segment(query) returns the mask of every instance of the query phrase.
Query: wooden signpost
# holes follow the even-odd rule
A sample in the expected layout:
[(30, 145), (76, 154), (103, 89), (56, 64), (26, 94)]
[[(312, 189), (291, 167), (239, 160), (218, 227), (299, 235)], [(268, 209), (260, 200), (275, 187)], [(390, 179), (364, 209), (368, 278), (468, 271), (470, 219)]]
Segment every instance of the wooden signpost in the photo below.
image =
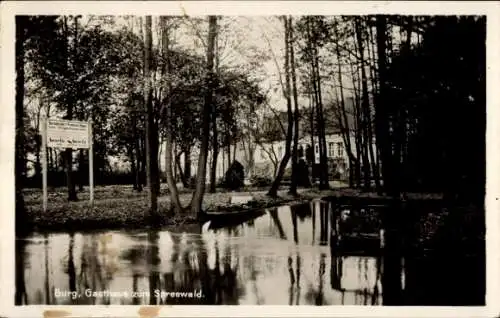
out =
[(47, 148), (63, 148), (84, 149), (88, 149), (89, 155), (89, 179), (90, 201), (90, 205), (93, 206), (94, 196), (93, 163), (93, 149), (92, 126), (92, 122), (44, 118), (42, 125), (42, 172), (43, 194), (43, 211), (46, 212), (47, 208)]

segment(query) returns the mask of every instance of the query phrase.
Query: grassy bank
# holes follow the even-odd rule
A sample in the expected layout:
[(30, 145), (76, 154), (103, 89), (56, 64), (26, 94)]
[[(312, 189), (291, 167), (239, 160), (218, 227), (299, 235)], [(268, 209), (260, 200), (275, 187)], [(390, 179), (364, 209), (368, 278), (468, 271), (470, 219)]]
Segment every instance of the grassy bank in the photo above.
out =
[[(50, 189), (48, 197), (48, 210), (43, 213), (42, 202), (42, 194), (40, 189), (25, 189), (24, 194), (26, 207), (34, 228), (38, 230), (75, 230), (125, 228), (141, 228), (149, 225), (147, 210), (147, 191), (139, 192), (133, 191), (132, 186), (101, 186), (95, 189), (94, 207), (90, 207), (88, 200), (89, 196), (88, 190), (78, 193), (79, 201), (75, 202), (68, 202), (66, 193), (64, 188)], [(287, 190), (283, 190), (278, 193), (278, 198), (271, 198), (266, 195), (266, 189), (253, 188), (243, 192), (226, 192), (206, 193), (203, 202), (203, 209), (207, 211), (229, 211), (247, 207), (258, 208), (265, 208), (289, 203), (306, 201), (324, 196), (329, 192), (325, 191), (300, 190), (300, 197), (295, 197), (287, 194)], [(197, 218), (188, 212), (175, 215), (170, 212), (170, 206), (169, 197), (166, 189), (162, 188), (158, 202), (161, 221), (156, 225), (167, 226), (197, 223)], [(231, 204), (231, 196), (250, 195), (255, 199), (246, 206), (239, 204)], [(191, 190), (182, 190), (180, 194), (180, 200), (184, 207), (189, 205), (192, 195)]]
[[(88, 188), (78, 194), (79, 202), (68, 202), (65, 188), (49, 189), (48, 210), (44, 213), (42, 209), (42, 194), (40, 189), (28, 189), (24, 191), (25, 204), (33, 226), (38, 230), (79, 230), (102, 229), (143, 228), (149, 225), (147, 209), (147, 191), (139, 192), (133, 191), (131, 186), (119, 185), (115, 186), (100, 186), (95, 188), (95, 198), (94, 207), (90, 207), (88, 201), (89, 197)], [(278, 194), (278, 198), (271, 198), (266, 196), (267, 188), (252, 188), (242, 192), (224, 192), (220, 190), (215, 193), (206, 193), (203, 202), (203, 209), (207, 211), (229, 211), (250, 208), (265, 208), (287, 204), (304, 202), (320, 198), (339, 198), (361, 202), (368, 200), (373, 203), (385, 198), (374, 193), (364, 193), (357, 190), (346, 188), (340, 188), (324, 191), (320, 191), (316, 189), (299, 189), (299, 197), (290, 196), (287, 192), (288, 188), (284, 187)], [(422, 237), (431, 236), (441, 228), (442, 222), (454, 225), (445, 232), (452, 232), (457, 240), (460, 235), (476, 237), (484, 235), (484, 215), (461, 209), (459, 213), (455, 212), (450, 215), (444, 210), (440, 209), (430, 212), (426, 208), (426, 212), (416, 219), (416, 226), (421, 228), (417, 231)], [(171, 214), (168, 192), (162, 184), (159, 200), (160, 221), (155, 223), (160, 226), (177, 226), (198, 223), (197, 217), (188, 212), (175, 215)], [(440, 201), (440, 195), (410, 193), (407, 197), (411, 200), (422, 201)], [(255, 200), (244, 206), (237, 204), (231, 204), (231, 196), (251, 195)], [(183, 206), (188, 206), (192, 195), (191, 190), (181, 190), (180, 199)], [(466, 228), (473, 229), (471, 233), (459, 233), (468, 230)]]

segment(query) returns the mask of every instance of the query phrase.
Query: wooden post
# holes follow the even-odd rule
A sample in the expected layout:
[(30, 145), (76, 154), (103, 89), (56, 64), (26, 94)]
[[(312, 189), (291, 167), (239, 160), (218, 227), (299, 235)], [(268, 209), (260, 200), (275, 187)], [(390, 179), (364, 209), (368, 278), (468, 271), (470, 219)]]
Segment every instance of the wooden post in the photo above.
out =
[(47, 193), (47, 158), (47, 117), (42, 118), (42, 133), (41, 131), (42, 137), (42, 177), (43, 199), (43, 212), (46, 213), (47, 209), (47, 204), (48, 200)]
[(89, 126), (88, 124), (89, 134), (89, 181), (90, 201), (90, 206), (93, 207), (94, 199), (94, 178), (93, 173), (94, 175), (93, 166), (93, 139), (92, 124), (92, 120), (89, 120)]

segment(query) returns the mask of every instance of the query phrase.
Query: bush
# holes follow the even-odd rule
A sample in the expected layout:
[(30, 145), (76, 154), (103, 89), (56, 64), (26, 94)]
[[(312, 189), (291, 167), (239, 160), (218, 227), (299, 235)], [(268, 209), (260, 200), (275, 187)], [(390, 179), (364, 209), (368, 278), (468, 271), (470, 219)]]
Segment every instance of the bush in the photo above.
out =
[(244, 168), (242, 164), (235, 160), (228, 169), (225, 174), (225, 179), (224, 186), (226, 189), (235, 190), (239, 189), (244, 186), (244, 178), (245, 180)]

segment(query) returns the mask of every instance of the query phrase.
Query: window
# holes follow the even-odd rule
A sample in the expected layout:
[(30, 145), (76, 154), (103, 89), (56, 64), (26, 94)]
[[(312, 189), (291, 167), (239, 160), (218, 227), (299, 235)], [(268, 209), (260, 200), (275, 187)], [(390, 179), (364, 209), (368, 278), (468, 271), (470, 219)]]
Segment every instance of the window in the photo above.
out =
[(283, 148), (282, 146), (279, 146), (278, 151), (278, 156), (282, 157), (280, 156), (282, 156)]
[(315, 145), (315, 153), (318, 154), (319, 154), (319, 146), (317, 145)]
[(328, 157), (334, 157), (334, 144), (333, 142), (329, 142), (328, 147)]
[(337, 145), (337, 153), (339, 157), (343, 157), (343, 146), (342, 142), (338, 142)]

